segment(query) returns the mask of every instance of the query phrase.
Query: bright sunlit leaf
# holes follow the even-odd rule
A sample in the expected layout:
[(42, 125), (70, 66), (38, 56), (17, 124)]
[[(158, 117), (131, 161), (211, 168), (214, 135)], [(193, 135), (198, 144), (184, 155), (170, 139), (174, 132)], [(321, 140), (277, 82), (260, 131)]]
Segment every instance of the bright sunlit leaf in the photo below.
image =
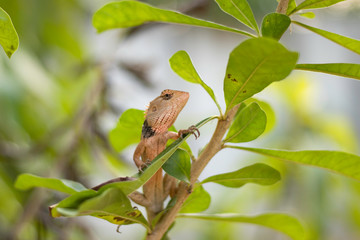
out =
[(15, 187), (18, 189), (23, 190), (27, 190), (36, 187), (42, 187), (62, 192), (69, 194), (73, 194), (87, 189), (82, 184), (70, 180), (62, 179), (49, 178), (41, 177), (30, 174), (22, 174), (20, 175), (19, 175), (15, 183)]
[(249, 4), (248, 4), (247, 0), (216, 0), (217, 3), (222, 10), (232, 16), (238, 20), (242, 23), (256, 31), (258, 34), (259, 32), (258, 26), (257, 24), (254, 16)]
[(270, 104), (264, 101), (254, 98), (250, 98), (244, 101), (244, 103), (248, 105), (252, 103), (252, 102), (256, 102), (260, 107), (266, 114), (266, 127), (263, 133), (264, 134), (265, 134), (269, 132), (274, 128), (276, 121), (276, 116), (274, 111)]
[(243, 42), (232, 51), (229, 58), (224, 81), (224, 91), (227, 110), (229, 110), (239, 103), (243, 101), (262, 90), (271, 83), (275, 81), (279, 81), (287, 77), (294, 68), (298, 58), (298, 53), (289, 51), (282, 45), (273, 39), (265, 38), (257, 38), (255, 39), (249, 39)]
[(288, 6), (287, 10), (286, 15), (288, 15), (295, 9), (297, 5), (296, 6), (296, 1), (294, 0), (289, 0)]
[(19, 43), (19, 39), (16, 31), (11, 20), (10, 16), (0, 7), (0, 44), (3, 48), (8, 57), (10, 58), (14, 52), (18, 49)]
[(255, 101), (249, 105), (239, 110), (232, 124), (224, 141), (227, 142), (231, 142), (235, 143), (252, 141), (261, 135), (264, 131), (266, 127), (267, 118), (265, 113)]
[(263, 185), (271, 185), (277, 182), (281, 179), (280, 173), (275, 169), (265, 164), (258, 163), (253, 165), (245, 167), (236, 171), (222, 174), (215, 175), (207, 178), (200, 183), (202, 184), (211, 182), (220, 184), (227, 187), (238, 188), (248, 183), (253, 183)]
[(293, 24), (294, 23), (322, 36), (354, 52), (358, 54), (360, 54), (360, 41), (356, 39), (349, 38), (335, 33), (330, 32), (316, 28), (312, 27), (296, 21), (293, 21)]
[(344, 0), (306, 0), (301, 3), (288, 14), (289, 15), (290, 15), (303, 9), (312, 9), (323, 8), (328, 7), (342, 1), (346, 1)]
[(197, 185), (194, 189), (190, 196), (188, 197), (182, 206), (180, 213), (196, 213), (204, 211), (209, 207), (211, 201), (211, 197), (209, 193), (200, 185)]
[(282, 160), (303, 164), (318, 167), (349, 177), (360, 180), (360, 156), (344, 152), (337, 151), (319, 150), (306, 150), (298, 151), (278, 150), (268, 149), (254, 148), (235, 146), (229, 146), (232, 148), (243, 150), (261, 154), (267, 156), (276, 158)]
[(140, 141), (142, 127), (144, 120), (144, 111), (136, 109), (128, 109), (121, 115), (118, 122), (116, 126), (109, 134), (109, 138), (110, 142), (116, 151), (120, 151), (132, 144), (136, 143)]
[(263, 37), (268, 37), (276, 39), (274, 40), (279, 40), (284, 33), (288, 28), (290, 25), (291, 21), (289, 17), (283, 14), (275, 13), (271, 13), (267, 15), (266, 15), (263, 20), (262, 22), (261, 31)]
[(299, 14), (300, 16), (311, 19), (315, 18), (316, 14), (315, 16), (315, 13), (311, 12), (307, 12)]
[(274, 230), (278, 231), (289, 236), (294, 240), (304, 240), (305, 234), (304, 228), (299, 221), (295, 218), (286, 214), (280, 213), (271, 213), (263, 214), (255, 216), (247, 216), (236, 214), (231, 214), (226, 213), (222, 214), (193, 214), (180, 214), (176, 217), (181, 218), (190, 218), (206, 220), (219, 221), (238, 223), (246, 223), (255, 224), (270, 228)]
[(122, 1), (110, 3), (104, 6), (95, 13), (93, 17), (93, 25), (99, 33), (110, 29), (119, 28), (126, 28), (141, 25), (148, 22), (159, 22), (183, 24), (195, 26), (204, 27), (227, 31), (233, 32), (253, 37), (253, 35), (244, 31), (239, 30), (211, 22), (188, 16), (175, 11), (160, 9), (138, 1)]
[(297, 64), (295, 68), (295, 69), (299, 70), (303, 70), (317, 72), (325, 73), (355, 79), (360, 80), (360, 64), (344, 63), (330, 63), (326, 64)]

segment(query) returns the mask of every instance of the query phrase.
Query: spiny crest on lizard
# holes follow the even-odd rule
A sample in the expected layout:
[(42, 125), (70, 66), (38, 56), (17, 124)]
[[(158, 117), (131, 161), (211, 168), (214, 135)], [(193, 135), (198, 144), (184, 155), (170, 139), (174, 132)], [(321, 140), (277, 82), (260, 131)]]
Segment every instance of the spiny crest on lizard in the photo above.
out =
[(144, 137), (150, 137), (157, 133), (163, 133), (167, 131), (171, 127), (175, 121), (177, 117), (186, 104), (189, 97), (189, 93), (181, 91), (167, 89), (162, 91), (160, 95), (152, 101), (150, 103), (145, 113), (145, 118), (142, 135)]

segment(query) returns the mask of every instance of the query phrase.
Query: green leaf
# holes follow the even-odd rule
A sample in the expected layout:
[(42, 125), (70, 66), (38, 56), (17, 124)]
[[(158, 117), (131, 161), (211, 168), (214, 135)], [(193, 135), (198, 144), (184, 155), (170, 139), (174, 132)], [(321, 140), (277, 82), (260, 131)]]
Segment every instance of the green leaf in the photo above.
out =
[(64, 199), (58, 203), (53, 205), (49, 207), (50, 213), (52, 217), (58, 217), (63, 216), (62, 213), (58, 212), (57, 209), (60, 208), (74, 209), (75, 212), (77, 207), (85, 201), (99, 195), (101, 193), (91, 189), (88, 189), (77, 193), (75, 193)]
[(263, 214), (255, 216), (245, 216), (237, 214), (229, 214), (225, 213), (223, 214), (180, 214), (176, 217), (181, 218), (193, 218), (197, 219), (219, 221), (245, 223), (255, 224), (270, 228), (285, 234), (292, 238), (294, 240), (305, 240), (305, 232), (303, 227), (299, 221), (295, 218), (286, 214), (278, 213), (271, 213)]
[(290, 15), (303, 9), (312, 9), (323, 8), (328, 7), (344, 0), (305, 0), (289, 13), (288, 15)]
[(288, 28), (290, 26), (291, 20), (289, 17), (283, 14), (275, 13), (270, 13), (264, 17), (261, 28), (262, 36), (272, 38), (276, 40), (279, 40), (284, 33)]
[(263, 185), (271, 185), (277, 182), (281, 179), (280, 173), (275, 169), (265, 164), (258, 163), (253, 165), (245, 167), (236, 171), (222, 174), (215, 175), (207, 178), (200, 183), (202, 184), (212, 182), (220, 184), (227, 187), (238, 188), (248, 183), (253, 183)]
[(189, 55), (188, 55), (186, 51), (179, 51), (173, 55), (169, 60), (172, 70), (180, 76), (180, 77), (189, 82), (199, 84), (203, 87), (213, 100), (217, 106), (220, 112), (221, 112), (221, 110), (220, 106), (217, 101), (215, 95), (213, 91), (208, 85), (204, 83), (198, 74), (194, 66), (193, 65)]
[(135, 1), (121, 1), (107, 4), (96, 12), (93, 17), (93, 25), (97, 30), (98, 32), (102, 32), (106, 30), (117, 28), (125, 28), (137, 26), (149, 22), (161, 22), (183, 24), (195, 26), (204, 27), (227, 31), (242, 34), (247, 36), (254, 37), (253, 35), (247, 32), (232, 28), (226, 26), (203, 20), (188, 16), (174, 11), (166, 10), (154, 7), (147, 4)]
[(307, 12), (299, 14), (300, 16), (311, 19), (315, 18), (316, 14), (315, 16), (315, 13), (311, 12)]
[(259, 32), (258, 26), (257, 24), (252, 11), (247, 1), (248, 0), (216, 0), (217, 3), (222, 10), (232, 16), (238, 20), (242, 23), (256, 31), (258, 34)]
[(19, 43), (19, 39), (16, 31), (11, 20), (10, 16), (0, 7), (0, 44), (3, 48), (8, 57), (10, 58), (14, 52), (18, 49)]
[(296, 1), (294, 0), (290, 0), (288, 4), (288, 6), (287, 10), (286, 15), (290, 15), (291, 12), (295, 9), (297, 5), (296, 6)]
[(276, 117), (275, 113), (270, 104), (264, 101), (258, 99), (252, 98), (246, 100), (243, 102), (247, 105), (251, 104), (252, 102), (256, 102), (265, 113), (266, 115), (266, 127), (263, 134), (265, 134), (269, 132), (274, 128), (276, 121)]
[(360, 80), (360, 64), (342, 63), (330, 63), (328, 64), (297, 64), (295, 69), (299, 70), (303, 70), (316, 72), (320, 72), (339, 76)]
[(67, 203), (61, 202), (57, 205), (49, 208), (53, 217), (57, 217), (61, 216), (66, 217), (71, 217), (88, 215), (103, 219), (117, 225), (126, 225), (136, 223), (143, 225), (148, 231), (152, 231), (148, 225), (146, 220), (140, 211), (132, 207), (130, 201), (124, 193), (119, 189), (115, 188), (111, 188), (104, 191), (93, 196), (89, 198), (84, 199), (84, 201), (80, 202), (73, 203), (68, 201)]
[(139, 142), (141, 137), (141, 133), (142, 127), (144, 120), (144, 111), (136, 109), (128, 109), (121, 115), (118, 122), (116, 127), (109, 133), (109, 138), (110, 142), (116, 151), (120, 151), (132, 144)]
[(190, 178), (191, 163), (189, 154), (185, 151), (181, 149), (177, 149), (174, 153), (175, 154), (171, 155), (169, 159), (163, 166), (164, 171), (170, 175), (182, 181), (188, 181)]
[(196, 186), (191, 194), (186, 200), (182, 206), (180, 211), (178, 212), (183, 213), (196, 213), (204, 211), (209, 207), (211, 201), (211, 197), (209, 193), (200, 185), (199, 185), (197, 186)]
[(26, 190), (30, 189), (34, 187), (42, 187), (55, 190), (58, 191), (69, 194), (73, 194), (87, 189), (81, 184), (80, 183), (69, 180), (62, 179), (48, 178), (41, 177), (30, 174), (22, 174), (20, 175), (19, 175), (15, 183), (15, 187), (18, 189), (22, 190)]
[(262, 90), (272, 82), (281, 80), (288, 76), (294, 68), (298, 58), (298, 53), (289, 51), (282, 45), (273, 39), (265, 38), (257, 38), (255, 39), (249, 39), (243, 42), (232, 51), (229, 58), (224, 81), (224, 89), (225, 99), (228, 111), (236, 105)]
[(324, 37), (358, 54), (360, 54), (360, 41), (356, 39), (349, 38), (335, 33), (330, 32), (316, 28), (312, 27), (296, 21), (291, 21), (294, 23), (307, 29)]
[(227, 146), (231, 148), (239, 149), (261, 154), (267, 156), (276, 158), (282, 160), (313, 166), (323, 168), (342, 175), (359, 180), (360, 180), (360, 156), (344, 152), (339, 151), (317, 150), (308, 150), (296, 151), (278, 150), (268, 149), (254, 148), (235, 146)]
[(260, 107), (257, 103), (253, 102), (248, 106), (238, 110), (241, 110), (237, 114), (229, 130), (224, 142), (231, 142), (235, 143), (244, 142), (248, 142), (253, 140), (260, 136), (264, 131), (266, 127), (267, 118), (265, 113)]

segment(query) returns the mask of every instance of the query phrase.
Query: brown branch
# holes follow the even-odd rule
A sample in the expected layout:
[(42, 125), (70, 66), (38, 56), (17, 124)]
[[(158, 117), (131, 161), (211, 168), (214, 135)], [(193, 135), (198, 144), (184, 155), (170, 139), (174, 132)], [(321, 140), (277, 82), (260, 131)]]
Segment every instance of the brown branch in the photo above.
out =
[(289, 2), (289, 0), (280, 0), (276, 10), (277, 13), (286, 14), (288, 8)]
[(111, 183), (120, 182), (128, 181), (132, 181), (136, 180), (136, 178), (125, 176), (127, 177), (120, 177), (109, 180), (96, 186), (90, 189), (92, 189), (96, 191), (98, 191), (101, 187)]
[(230, 110), (225, 118), (226, 119), (219, 119), (217, 126), (211, 139), (209, 143), (202, 152), (197, 161), (194, 162), (192, 166), (191, 173), (190, 186), (188, 183), (182, 182), (179, 185), (177, 193), (175, 197), (176, 201), (175, 205), (170, 209), (164, 215), (156, 225), (152, 233), (148, 234), (147, 240), (157, 240), (161, 239), (171, 225), (175, 220), (177, 214), (185, 201), (191, 193), (192, 187), (196, 182), (201, 173), (208, 163), (214, 156), (216, 153), (222, 149), (223, 142), (222, 140), (232, 121), (240, 105), (238, 105)]

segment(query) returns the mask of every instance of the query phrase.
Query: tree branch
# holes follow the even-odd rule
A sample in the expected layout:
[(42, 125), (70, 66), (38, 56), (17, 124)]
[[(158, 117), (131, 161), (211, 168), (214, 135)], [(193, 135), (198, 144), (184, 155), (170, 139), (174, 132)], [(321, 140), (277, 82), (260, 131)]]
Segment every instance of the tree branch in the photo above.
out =
[(280, 0), (276, 10), (277, 13), (286, 14), (288, 8), (289, 0)]

